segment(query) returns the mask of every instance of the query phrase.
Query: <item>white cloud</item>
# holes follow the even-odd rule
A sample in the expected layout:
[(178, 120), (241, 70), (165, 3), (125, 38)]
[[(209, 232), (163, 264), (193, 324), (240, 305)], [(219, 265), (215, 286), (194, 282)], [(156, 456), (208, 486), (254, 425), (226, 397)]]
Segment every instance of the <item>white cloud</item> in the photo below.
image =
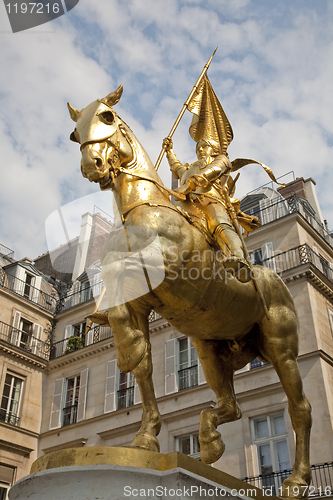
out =
[[(331, 23), (332, 15), (316, 2), (289, 4), (287, 0), (279, 2), (279, 10), (272, 1), (264, 3), (247, 0), (220, 1), (186, 0), (128, 0), (100, 0), (94, 3), (82, 0), (69, 14), (33, 30), (16, 34), (9, 33), (9, 24), (4, 15), (0, 25), (0, 65), (5, 68), (0, 77), (0, 144), (2, 153), (1, 216), (2, 243), (14, 249), (18, 257), (27, 254), (33, 257), (45, 251), (44, 222), (48, 215), (62, 204), (95, 191), (96, 187), (82, 178), (79, 169), (80, 155), (78, 145), (69, 142), (68, 137), (73, 128), (66, 109), (66, 100), (78, 109), (115, 89), (122, 82), (124, 86), (124, 94), (116, 109), (134, 131), (154, 161), (158, 156), (163, 138), (169, 131), (202, 68), (216, 46), (220, 46), (209, 71), (211, 81), (233, 127), (235, 138), (229, 149), (230, 157), (252, 157), (269, 165), (278, 176), (294, 169), (296, 176), (311, 176), (315, 178), (324, 216), (333, 224), (333, 206), (331, 197), (333, 128), (332, 69), (333, 49)], [(192, 161), (195, 156), (194, 143), (187, 133), (191, 115), (187, 112), (174, 136), (175, 149), (182, 161)], [(259, 167), (251, 166), (243, 169), (239, 183), (239, 195), (269, 180)], [(159, 172), (164, 182), (169, 184), (171, 176), (164, 160)]]

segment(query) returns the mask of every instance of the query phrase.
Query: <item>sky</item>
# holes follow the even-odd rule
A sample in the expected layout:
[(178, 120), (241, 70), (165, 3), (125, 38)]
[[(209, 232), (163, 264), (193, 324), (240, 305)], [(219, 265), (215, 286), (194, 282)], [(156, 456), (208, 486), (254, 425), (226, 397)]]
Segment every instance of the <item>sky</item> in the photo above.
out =
[[(0, 208), (0, 243), (14, 250), (16, 258), (35, 258), (48, 250), (45, 225), (52, 234), (52, 221), (59, 208), (79, 200), (78, 205), (83, 211), (82, 198), (86, 196), (88, 211), (96, 205), (107, 213), (112, 213), (112, 193), (98, 191), (99, 187), (81, 176), (79, 146), (68, 139), (74, 125), (67, 111), (67, 101), (79, 109), (115, 90), (121, 83), (124, 87), (123, 95), (115, 110), (130, 126), (155, 163), (162, 145), (203, 67), (217, 46), (218, 48), (208, 72), (211, 83), (233, 128), (235, 138), (228, 149), (230, 158), (252, 158), (268, 165), (277, 177), (287, 175), (280, 180), (287, 182), (296, 177), (312, 177), (315, 181), (323, 215), (333, 230), (333, 0), (81, 0), (70, 12), (44, 25), (13, 34), (2, 2), (0, 6), (0, 149), (1, 153)], [(188, 132), (192, 114), (186, 112), (174, 136), (174, 148), (181, 162), (195, 161), (195, 145)], [(270, 180), (257, 164), (242, 168), (235, 195), (240, 197)], [(172, 183), (168, 165), (164, 158), (158, 172), (167, 186)]]

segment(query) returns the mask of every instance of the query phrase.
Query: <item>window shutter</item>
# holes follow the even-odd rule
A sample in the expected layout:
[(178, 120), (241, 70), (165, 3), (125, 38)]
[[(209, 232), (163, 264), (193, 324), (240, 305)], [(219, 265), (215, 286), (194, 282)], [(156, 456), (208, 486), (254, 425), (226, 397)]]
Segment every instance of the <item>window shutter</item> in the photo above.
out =
[(81, 284), (79, 281), (75, 281), (72, 288), (73, 291), (71, 297), (72, 298), (71, 307), (80, 303), (80, 293)]
[[(25, 268), (20, 265), (18, 265), (16, 271), (16, 275), (15, 277), (23, 282), (26, 282), (25, 281), (26, 276), (26, 272)], [(20, 287), (22, 290), (21, 294), (22, 292), (23, 294), (23, 283), (22, 284), (21, 282)]]
[(65, 341), (69, 338), (74, 335), (74, 326), (72, 325), (68, 325), (65, 327), (64, 338), (65, 342), (63, 344), (63, 353), (64, 353), (67, 347), (67, 342)]
[(63, 399), (63, 390), (65, 378), (61, 378), (56, 380), (54, 384), (54, 390), (51, 411), (50, 424), (49, 428), (50, 430), (62, 427), (61, 426), (62, 405)]
[(64, 338), (67, 339), (71, 337), (72, 335), (73, 337), (74, 331), (74, 326), (72, 325), (67, 325), (65, 328), (65, 333)]
[(198, 384), (201, 385), (206, 383), (206, 381), (203, 370), (202, 366), (199, 359), (198, 360)]
[(259, 205), (261, 218), (261, 225), (267, 224), (273, 220), (272, 205), (270, 200), (266, 198), (263, 199), (259, 201)]
[[(94, 327), (99, 326), (95, 323), (93, 323), (89, 331), (85, 337), (85, 345), (87, 346), (93, 344)], [(85, 328), (86, 331), (87, 326), (87, 322)]]
[(80, 377), (79, 399), (78, 400), (77, 421), (78, 422), (82, 421), (85, 417), (86, 405), (87, 394), (88, 376), (88, 368), (81, 372)]
[(108, 413), (116, 410), (116, 360), (112, 360), (107, 363), (106, 385), (105, 390), (105, 396), (104, 413)]
[(274, 259), (273, 260), (274, 254), (273, 243), (271, 242), (267, 242), (261, 247), (262, 255), (263, 265), (270, 268), (274, 271), (276, 270)]
[(18, 332), (20, 328), (21, 314), (19, 311), (16, 311), (14, 316), (12, 333), (11, 336), (11, 341), (14, 345), (18, 345), (19, 334)]
[(36, 354), (39, 350), (40, 341), (42, 334), (43, 329), (41, 325), (37, 324), (34, 324), (33, 327), (33, 336), (31, 342), (31, 348), (33, 353)]
[(36, 303), (38, 303), (39, 293), (41, 286), (42, 277), (40, 276), (35, 276), (33, 282), (33, 287), (31, 291), (31, 300)]
[(141, 395), (139, 387), (137, 382), (135, 378), (134, 393), (134, 404), (138, 404), (142, 402), (141, 397)]
[(178, 391), (177, 383), (176, 364), (176, 347), (177, 339), (172, 339), (165, 342), (165, 395), (170, 394)]

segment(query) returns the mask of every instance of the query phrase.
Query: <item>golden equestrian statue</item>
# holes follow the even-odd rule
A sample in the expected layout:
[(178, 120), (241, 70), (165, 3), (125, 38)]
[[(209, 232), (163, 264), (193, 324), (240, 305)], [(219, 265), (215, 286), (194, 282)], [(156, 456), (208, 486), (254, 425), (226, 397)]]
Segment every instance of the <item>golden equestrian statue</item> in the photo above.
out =
[[(70, 138), (79, 143), (82, 153), (81, 168), (83, 176), (98, 184), (102, 190), (112, 190), (116, 214), (114, 229), (101, 254), (103, 280), (106, 286), (109, 307), (106, 313), (96, 313), (93, 320), (102, 324), (106, 317), (113, 331), (119, 369), (124, 372), (133, 371), (141, 393), (143, 410), (141, 426), (131, 446), (159, 452), (158, 436), (162, 420), (157, 405), (152, 378), (152, 364), (148, 317), (153, 309), (178, 331), (190, 337), (202, 366), (207, 383), (216, 394), (218, 407), (201, 411), (199, 436), (201, 460), (211, 464), (221, 457), (225, 448), (218, 426), (241, 418), (241, 411), (236, 401), (233, 384), (234, 373), (256, 358), (273, 364), (286, 394), (293, 428), (296, 435), (296, 454), (292, 473), (283, 483), (282, 496), (297, 497), (292, 489), (310, 484), (309, 442), (311, 423), (311, 407), (304, 393), (296, 359), (298, 354), (298, 319), (291, 294), (283, 282), (270, 268), (251, 265), (239, 235), (232, 226), (239, 229), (237, 215), (248, 223), (231, 196), (234, 186), (229, 174), (252, 160), (229, 160), (225, 151), (231, 136), (225, 117), (212, 111), (222, 131), (219, 141), (211, 142), (206, 135), (197, 144), (198, 164), (190, 166), (180, 164), (172, 151), (171, 133), (162, 145), (173, 171), (181, 180), (181, 186), (173, 191), (165, 187), (147, 154), (131, 130), (113, 109), (121, 97), (121, 88), (79, 110), (69, 105), (70, 116), (77, 124)], [(204, 74), (186, 107), (194, 109), (210, 84)], [(171, 193), (182, 206), (177, 208), (169, 199)], [(242, 268), (248, 276), (242, 276)]]

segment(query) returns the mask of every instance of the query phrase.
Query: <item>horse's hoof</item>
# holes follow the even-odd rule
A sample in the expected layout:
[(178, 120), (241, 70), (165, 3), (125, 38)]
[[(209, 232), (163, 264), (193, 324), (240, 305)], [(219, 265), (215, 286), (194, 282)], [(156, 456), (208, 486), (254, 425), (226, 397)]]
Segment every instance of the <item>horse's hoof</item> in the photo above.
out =
[(136, 335), (132, 337), (130, 344), (128, 341), (124, 342), (116, 343), (117, 355), (117, 363), (120, 370), (121, 371), (126, 373), (134, 370), (142, 360), (147, 351), (148, 345), (146, 340), (144, 336), (141, 332), (136, 331)]
[(160, 451), (160, 447), (159, 442), (157, 438), (149, 434), (137, 434), (134, 438), (131, 444), (131, 447), (135, 448), (144, 449), (149, 451), (158, 452)]
[(219, 432), (216, 432), (216, 436), (212, 440), (208, 442), (204, 440), (200, 440), (199, 436), (200, 448), (200, 453), (201, 461), (208, 464), (216, 462), (223, 454), (225, 450), (225, 445), (223, 441)]
[(293, 473), (283, 481), (280, 497), (288, 499), (304, 499), (308, 497), (308, 487), (310, 483), (311, 479), (311, 474), (310, 472), (306, 474), (307, 478), (305, 480), (300, 473)]

